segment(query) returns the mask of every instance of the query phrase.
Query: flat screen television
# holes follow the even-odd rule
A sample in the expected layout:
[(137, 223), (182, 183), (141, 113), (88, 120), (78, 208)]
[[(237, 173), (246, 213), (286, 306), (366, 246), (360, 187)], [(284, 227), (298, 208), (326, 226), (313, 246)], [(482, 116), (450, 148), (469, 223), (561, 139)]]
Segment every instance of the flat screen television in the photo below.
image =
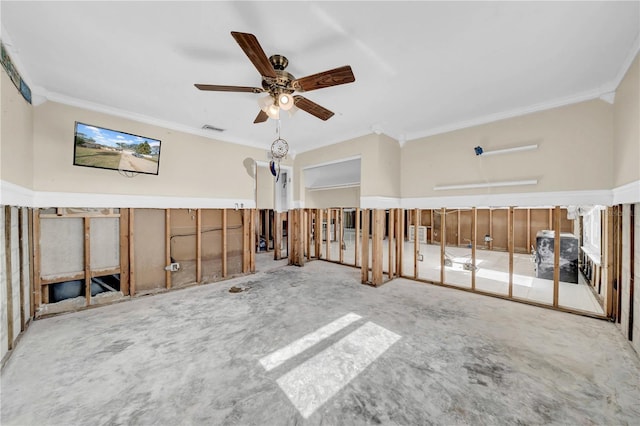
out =
[(161, 141), (159, 140), (78, 122), (75, 122), (74, 151), (74, 165), (147, 174), (158, 175)]

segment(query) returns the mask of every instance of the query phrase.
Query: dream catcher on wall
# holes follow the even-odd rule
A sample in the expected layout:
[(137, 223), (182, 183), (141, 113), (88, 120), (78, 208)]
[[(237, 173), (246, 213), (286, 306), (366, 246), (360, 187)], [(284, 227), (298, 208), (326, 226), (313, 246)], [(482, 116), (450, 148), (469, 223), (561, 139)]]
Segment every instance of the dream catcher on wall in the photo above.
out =
[(271, 153), (272, 159), (270, 162), (270, 170), (273, 176), (276, 177), (276, 182), (278, 182), (280, 175), (280, 164), (282, 159), (285, 158), (288, 153), (289, 147), (287, 141), (281, 137), (281, 130), (280, 121), (278, 118), (277, 123), (277, 139), (274, 140), (271, 145)]

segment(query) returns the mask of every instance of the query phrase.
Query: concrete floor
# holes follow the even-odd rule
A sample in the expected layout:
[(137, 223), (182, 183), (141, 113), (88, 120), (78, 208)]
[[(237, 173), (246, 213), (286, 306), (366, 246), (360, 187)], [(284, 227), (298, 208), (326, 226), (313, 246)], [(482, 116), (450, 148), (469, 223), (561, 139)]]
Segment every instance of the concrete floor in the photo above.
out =
[[(230, 425), (441, 424), (638, 424), (640, 420), (640, 358), (611, 323), (397, 278), (379, 289), (360, 285), (358, 269), (315, 260), (302, 268), (283, 266), (246, 277), (139, 298), (127, 302), (35, 321), (28, 330), (2, 372), (2, 425), (226, 424)], [(245, 292), (229, 293), (231, 286), (246, 288)]]

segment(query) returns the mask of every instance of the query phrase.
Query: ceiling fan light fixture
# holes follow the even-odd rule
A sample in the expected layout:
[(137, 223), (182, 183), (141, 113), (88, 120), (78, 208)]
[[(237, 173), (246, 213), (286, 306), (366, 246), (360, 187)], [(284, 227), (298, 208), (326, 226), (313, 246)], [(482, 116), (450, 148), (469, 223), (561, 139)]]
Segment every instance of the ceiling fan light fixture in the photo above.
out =
[(287, 112), (289, 117), (293, 117), (295, 114), (299, 109), (299, 108), (294, 105), (289, 109), (285, 112)]
[(294, 105), (294, 100), (292, 96), (290, 94), (286, 93), (282, 93), (278, 95), (278, 104), (280, 108), (286, 111), (290, 110)]
[(268, 113), (268, 111), (269, 107), (273, 106), (274, 102), (273, 96), (269, 95), (258, 99), (258, 104), (261, 110), (267, 113)]
[(279, 119), (280, 115), (280, 108), (276, 105), (275, 104), (271, 104), (265, 111), (268, 116), (273, 119)]

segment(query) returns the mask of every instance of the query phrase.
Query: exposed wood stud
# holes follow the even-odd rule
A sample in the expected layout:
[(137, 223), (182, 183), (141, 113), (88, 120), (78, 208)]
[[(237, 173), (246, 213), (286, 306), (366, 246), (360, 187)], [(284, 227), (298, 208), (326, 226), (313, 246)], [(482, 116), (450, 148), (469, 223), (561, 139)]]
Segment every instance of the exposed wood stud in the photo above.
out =
[(12, 207), (7, 205), (4, 210), (5, 218), (4, 224), (5, 238), (5, 260), (6, 300), (7, 330), (8, 348), (9, 350), (13, 349), (14, 337), (14, 330), (13, 321), (14, 317), (13, 308), (13, 292), (12, 277), (13, 273), (12, 266), (11, 228), (12, 222)]
[(325, 249), (326, 253), (325, 258), (326, 260), (330, 260), (330, 256), (331, 234), (331, 227), (332, 211), (331, 209), (327, 209), (326, 213), (327, 221), (325, 229), (325, 234), (326, 242)]
[(222, 236), (221, 240), (222, 248), (222, 260), (221, 258), (222, 269), (221, 273), (223, 278), (227, 276), (227, 210), (225, 207), (222, 211)]
[(460, 240), (461, 226), (460, 219), (461, 213), (459, 208), (457, 211), (457, 234), (456, 236), (457, 246), (460, 246), (461, 242)]
[(92, 276), (91, 271), (91, 264), (90, 259), (91, 253), (90, 249), (91, 217), (84, 217), (84, 255), (85, 287), (86, 306), (91, 306), (91, 280)]
[(441, 214), (440, 212), (441, 220), (441, 234), (440, 238), (441, 250), (440, 275), (440, 283), (445, 283), (445, 258), (446, 236), (446, 209), (441, 207)]
[(369, 261), (370, 257), (369, 248), (369, 226), (370, 222), (369, 217), (370, 210), (366, 209), (362, 209), (362, 233), (361, 256), (361, 282), (364, 284), (369, 282)]
[(527, 213), (527, 217), (526, 230), (527, 230), (526, 235), (526, 252), (529, 252), (531, 247), (531, 210), (532, 209), (528, 208), (526, 209)]
[(257, 212), (256, 209), (250, 209), (250, 242), (249, 246), (250, 266), (249, 268), (251, 273), (255, 273), (256, 267), (256, 248), (257, 244), (256, 237), (256, 216)]
[(24, 296), (25, 282), (24, 259), (24, 252), (23, 254), (24, 246), (24, 234), (23, 230), (24, 222), (24, 208), (18, 208), (18, 233), (19, 269), (19, 288), (20, 294), (19, 298), (20, 308), (20, 328), (21, 332), (25, 330), (26, 319), (24, 303), (25, 301)]
[(393, 279), (394, 275), (394, 265), (393, 261), (395, 249), (393, 245), (394, 238), (394, 234), (395, 218), (394, 209), (389, 209), (388, 218), (388, 224), (387, 228), (388, 232), (388, 245), (387, 243), (388, 251), (388, 276), (389, 280)]
[(431, 232), (431, 244), (434, 244), (434, 222), (434, 210), (432, 209), (431, 208), (429, 212), (430, 214), (430, 220)]
[(490, 238), (489, 243), (489, 250), (492, 250), (493, 248), (493, 209), (489, 209), (489, 234)]
[(32, 214), (33, 220), (33, 290), (34, 308), (31, 314), (35, 316), (36, 310), (39, 309), (42, 304), (42, 291), (43, 291), (40, 272), (41, 271), (40, 264), (40, 209), (34, 209)]
[(612, 207), (607, 207), (605, 211), (605, 244), (603, 244), (604, 252), (604, 266), (606, 269), (606, 280), (605, 311), (605, 315), (610, 318), (613, 316), (613, 293), (614, 267), (614, 233), (613, 235), (614, 228), (613, 219), (614, 215)]
[(372, 284), (375, 286), (379, 286), (383, 284), (383, 250), (384, 228), (385, 217), (386, 215), (385, 210), (381, 209), (372, 210), (373, 215), (372, 234), (372, 258), (371, 262), (372, 270)]
[(242, 273), (248, 273), (250, 270), (250, 253), (252, 249), (250, 242), (251, 225), (250, 222), (250, 214), (248, 209), (243, 209), (242, 212), (243, 245), (242, 266)]
[(196, 283), (200, 284), (202, 281), (202, 213), (201, 209), (196, 209)]
[(311, 235), (313, 211), (310, 209), (305, 209), (305, 230), (306, 236), (305, 240), (306, 248), (306, 253), (307, 261), (310, 261), (311, 257)]
[(616, 245), (617, 251), (616, 255), (617, 263), (616, 271), (617, 289), (617, 300), (616, 319), (619, 324), (621, 320), (622, 288), (622, 254), (623, 256), (622, 247), (623, 223), (623, 205), (618, 205), (616, 217), (617, 221), (617, 238)]
[(274, 212), (274, 260), (278, 260), (282, 259), (282, 236), (283, 232), (282, 231), (282, 217), (280, 212)]
[(127, 208), (120, 208), (119, 230), (120, 238), (119, 237), (120, 261), (120, 289), (124, 296), (129, 295), (129, 209)]
[(628, 325), (628, 332), (627, 336), (629, 341), (633, 340), (634, 317), (635, 313), (634, 307), (635, 277), (635, 223), (637, 219), (635, 217), (635, 204), (630, 204), (629, 245), (629, 302)]
[(338, 210), (339, 220), (339, 243), (338, 241), (339, 247), (339, 263), (343, 264), (344, 262), (344, 254), (343, 247), (344, 241), (343, 237), (344, 229), (344, 210), (345, 209), (341, 208)]
[(28, 240), (29, 253), (31, 253), (29, 264), (29, 280), (30, 286), (29, 290), (30, 308), (30, 318), (35, 317), (35, 300), (36, 298), (34, 292), (35, 287), (34, 282), (35, 273), (34, 275), (35, 266), (34, 263), (35, 261), (33, 256), (35, 256), (34, 233), (34, 216), (33, 209), (29, 208), (28, 211), (28, 227), (29, 231)]
[[(172, 263), (171, 256), (171, 209), (165, 209), (165, 263), (165, 267)], [(172, 278), (171, 271), (165, 269), (165, 286), (168, 290), (172, 288)]]
[[(558, 308), (559, 285), (559, 281), (560, 271), (559, 267), (561, 244), (561, 235), (560, 228), (561, 224), (560, 219), (561, 218), (560, 211), (560, 206), (555, 206), (555, 223), (553, 228), (555, 232), (554, 235), (554, 269), (553, 278), (554, 282), (553, 295), (553, 306)], [(552, 216), (553, 210), (549, 209), (550, 217)]]
[(291, 237), (290, 261), (291, 264), (298, 266), (304, 266), (304, 242), (302, 237), (304, 234), (303, 230), (304, 224), (304, 211), (301, 209), (297, 209), (290, 211)]
[(514, 261), (514, 211), (513, 207), (509, 207), (508, 214), (508, 222), (507, 227), (508, 233), (507, 238), (507, 242), (509, 254), (509, 272), (508, 295), (509, 298), (513, 297), (513, 283)]
[(418, 264), (419, 248), (420, 248), (419, 241), (419, 232), (421, 209), (414, 209), (414, 221), (413, 219), (414, 233), (413, 235), (414, 239), (414, 269), (413, 274), (416, 280), (419, 276), (419, 268)]
[(471, 256), (472, 260), (471, 281), (471, 287), (472, 291), (475, 291), (476, 283), (476, 252), (477, 230), (477, 208), (473, 206), (471, 216)]
[(361, 263), (359, 254), (361, 230), (360, 231), (361, 223), (361, 212), (360, 208), (356, 208), (355, 217), (355, 228), (354, 257), (354, 263), (357, 268)]
[(136, 290), (135, 265), (135, 232), (134, 228), (135, 220), (135, 209), (130, 209), (129, 214), (129, 270), (130, 274), (129, 279), (129, 290), (131, 297), (135, 296)]
[[(264, 227), (263, 232), (265, 236), (266, 246), (266, 252), (270, 251), (270, 246), (271, 240), (270, 236), (271, 232), (270, 226), (271, 222), (271, 217), (270, 210), (266, 209), (262, 211), (262, 218), (261, 222), (265, 222), (264, 223)], [(262, 227), (262, 223), (261, 224)]]
[(321, 259), (322, 235), (322, 209), (315, 209), (315, 229), (314, 234), (315, 252), (315, 256), (317, 259)]
[(404, 239), (405, 231), (405, 209), (398, 209), (397, 212), (398, 230), (396, 238), (397, 243), (397, 255), (396, 259), (397, 265), (397, 276), (402, 277), (403, 275), (403, 261), (404, 247), (405, 237)]

